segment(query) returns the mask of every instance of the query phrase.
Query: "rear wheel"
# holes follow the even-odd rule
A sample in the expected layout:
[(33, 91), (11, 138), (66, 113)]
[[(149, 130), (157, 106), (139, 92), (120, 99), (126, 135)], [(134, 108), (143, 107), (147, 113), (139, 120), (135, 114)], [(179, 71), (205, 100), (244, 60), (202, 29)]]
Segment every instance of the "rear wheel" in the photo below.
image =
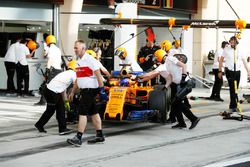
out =
[(168, 89), (164, 90), (154, 90), (149, 93), (148, 106), (149, 109), (152, 110), (158, 110), (159, 112), (158, 120), (163, 123), (165, 123), (167, 119), (168, 115), (167, 116), (168, 111), (170, 108), (170, 101), (169, 103), (170, 96), (169, 98), (170, 93), (169, 93)]

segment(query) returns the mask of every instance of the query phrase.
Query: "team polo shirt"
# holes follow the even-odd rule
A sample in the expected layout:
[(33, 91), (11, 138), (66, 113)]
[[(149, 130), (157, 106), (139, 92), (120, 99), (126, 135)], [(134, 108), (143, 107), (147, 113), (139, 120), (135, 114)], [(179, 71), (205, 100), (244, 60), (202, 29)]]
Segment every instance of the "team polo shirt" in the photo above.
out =
[(222, 54), (222, 57), (224, 57), (225, 65), (229, 70), (234, 71), (234, 54), (236, 53), (236, 71), (240, 71), (241, 65), (242, 65), (242, 61), (245, 57), (244, 53), (241, 51), (240, 50), (238, 46), (237, 45), (236, 52), (235, 52), (233, 48), (231, 46), (227, 46), (229, 47), (224, 48), (224, 50)]
[(179, 66), (177, 64), (179, 60), (175, 57), (170, 56), (170, 57), (168, 56), (165, 61), (165, 64), (164, 64), (166, 68), (166, 70), (170, 75), (171, 73), (172, 78), (172, 82), (177, 83), (175, 84), (179, 84), (181, 80), (182, 76), (182, 68)]
[(78, 59), (77, 65), (78, 67), (76, 68), (77, 80), (78, 87), (81, 89), (88, 88), (98, 88), (99, 86), (97, 78), (93, 72), (101, 68), (98, 66), (98, 62), (96, 59), (89, 55), (85, 53), (83, 57), (79, 60)]
[(28, 48), (25, 44), (19, 44), (16, 48), (15, 53), (17, 62), (21, 63), (20, 64), (25, 66), (28, 65), (27, 61), (26, 56), (30, 54), (30, 52)]
[(159, 72), (162, 77), (167, 81), (168, 75), (169, 77), (169, 72), (168, 72), (165, 64), (162, 64), (158, 66), (155, 70), (155, 71)]
[(179, 53), (177, 49), (170, 49), (167, 54), (169, 56), (167, 57), (174, 56), (175, 54), (179, 54)]
[[(48, 52), (47, 56), (51, 63), (50, 65), (56, 69), (61, 69), (61, 65), (62, 61), (61, 56), (61, 52), (59, 48), (54, 44), (51, 44), (47, 51)], [(48, 68), (50, 68), (49, 66)]]
[(98, 65), (98, 66), (101, 70), (102, 67), (103, 69), (104, 67), (100, 61), (97, 61)]
[(68, 70), (63, 72), (62, 72), (57, 75), (47, 84), (47, 88), (52, 91), (56, 93), (61, 93), (67, 89), (70, 85), (71, 83), (75, 82), (76, 78), (76, 72), (72, 70)]
[(219, 67), (219, 63), (218, 58), (219, 60), (222, 55), (224, 50), (225, 49), (222, 48), (218, 49), (218, 50), (215, 55), (214, 60), (213, 68), (216, 69), (220, 68)]
[(184, 54), (184, 52), (183, 48), (179, 47), (180, 48), (175, 49), (177, 48), (173, 49), (179, 54)]
[(5, 56), (4, 61), (7, 62), (11, 62), (16, 63), (16, 57), (15, 52), (16, 48), (21, 44), (19, 42), (15, 42), (17, 43), (12, 44), (9, 48)]
[[(100, 61), (97, 61), (99, 69), (102, 70), (100, 69), (105, 68)], [(105, 81), (104, 77), (102, 76), (101, 76), (103, 81)]]

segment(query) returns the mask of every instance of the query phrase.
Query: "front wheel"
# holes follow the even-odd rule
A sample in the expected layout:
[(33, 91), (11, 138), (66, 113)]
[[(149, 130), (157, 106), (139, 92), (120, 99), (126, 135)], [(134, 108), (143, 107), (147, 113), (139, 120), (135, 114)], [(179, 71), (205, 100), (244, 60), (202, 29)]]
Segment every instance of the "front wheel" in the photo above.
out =
[(163, 123), (165, 123), (167, 119), (168, 115), (169, 114), (167, 114), (170, 108), (170, 103), (169, 98), (170, 100), (170, 94), (168, 89), (164, 90), (154, 90), (149, 93), (148, 106), (149, 109), (152, 110), (158, 110), (159, 112), (158, 120)]

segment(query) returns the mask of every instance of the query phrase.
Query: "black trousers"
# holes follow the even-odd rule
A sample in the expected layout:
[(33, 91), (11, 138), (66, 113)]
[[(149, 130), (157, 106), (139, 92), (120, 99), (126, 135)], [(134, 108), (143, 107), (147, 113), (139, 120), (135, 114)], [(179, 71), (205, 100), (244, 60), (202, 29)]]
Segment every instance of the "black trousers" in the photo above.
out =
[(22, 85), (23, 87), (22, 83), (24, 80), (24, 94), (28, 94), (29, 92), (29, 69), (28, 65), (22, 65), (19, 63), (18, 62), (16, 66), (17, 78), (17, 93), (21, 95), (22, 93)]
[(176, 98), (177, 88), (177, 84), (173, 83), (171, 85), (171, 96), (174, 97), (171, 105), (171, 112), (173, 112), (173, 113), (176, 117), (179, 124), (184, 125), (185, 123), (182, 113), (192, 122), (194, 122), (197, 118), (191, 111), (190, 109), (185, 103), (183, 99), (176, 99), (175, 96)]
[(51, 67), (50, 70), (48, 77), (47, 75), (48, 79), (47, 77), (47, 83), (48, 83), (58, 74), (62, 72), (62, 70), (60, 69), (56, 69), (53, 67)]
[(14, 80), (14, 76), (16, 69), (16, 63), (14, 62), (4, 62), (7, 74), (7, 91), (10, 92), (15, 92)]
[(219, 69), (213, 69), (213, 73), (215, 77), (214, 85), (213, 86), (211, 97), (220, 98), (220, 93), (223, 82), (223, 78), (220, 79), (218, 76), (218, 73)]
[(62, 93), (56, 93), (50, 90), (46, 87), (44, 91), (44, 95), (47, 102), (46, 110), (45, 111), (40, 118), (36, 124), (38, 125), (36, 126), (42, 127), (48, 122), (55, 112), (56, 110), (56, 118), (58, 122), (59, 132), (63, 131), (66, 127), (65, 109), (64, 104), (63, 98), (61, 94)]
[[(171, 101), (173, 102), (175, 100), (177, 85), (173, 83), (170, 85), (171, 89)], [(176, 120), (176, 116), (174, 111), (172, 111), (172, 107), (171, 107), (169, 115), (169, 119), (171, 122), (175, 122)], [(191, 106), (189, 102), (187, 97), (185, 97), (182, 101), (190, 110)]]
[(238, 97), (235, 91), (235, 85), (234, 81), (238, 82), (237, 83), (237, 89), (238, 89), (240, 81), (241, 72), (239, 71), (234, 71), (228, 70), (227, 68), (225, 69), (226, 77), (228, 81), (230, 96), (230, 102), (229, 107), (230, 109), (237, 108), (237, 103)]

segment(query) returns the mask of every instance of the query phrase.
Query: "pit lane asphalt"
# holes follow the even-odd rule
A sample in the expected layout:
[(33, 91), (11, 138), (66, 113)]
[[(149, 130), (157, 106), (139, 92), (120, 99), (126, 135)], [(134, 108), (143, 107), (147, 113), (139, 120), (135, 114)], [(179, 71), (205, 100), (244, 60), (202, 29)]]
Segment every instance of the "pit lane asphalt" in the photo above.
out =
[[(13, 119), (14, 122), (10, 121), (6, 125), (1, 124), (0, 145), (9, 144), (20, 141), (27, 140), (39, 140), (43, 138), (50, 136), (58, 138), (57, 129), (57, 125), (54, 118), (46, 128), (50, 132), (47, 134), (36, 134), (33, 124), (37, 119), (40, 115), (44, 108), (45, 107), (38, 107), (34, 113), (34, 106), (32, 106), (33, 102), (36, 102), (37, 98), (21, 99), (18, 101), (13, 102), (13, 99), (3, 97), (2, 99), (0, 96), (0, 101), (1, 105), (0, 110), (7, 108), (7, 111), (11, 111), (15, 112), (19, 109), (19, 112), (25, 112), (29, 111), (34, 114), (28, 115), (17, 114), (18, 119)], [(156, 144), (152, 144), (147, 146), (135, 148), (133, 150), (121, 152), (120, 154), (103, 156), (94, 160), (101, 161), (105, 159), (110, 159), (130, 154), (141, 152), (152, 149), (188, 142), (205, 139), (228, 134), (232, 134), (241, 132), (248, 131), (250, 125), (244, 125), (244, 126), (213, 132), (193, 136), (171, 141), (161, 142)], [(156, 128), (163, 128), (169, 125), (156, 123), (140, 122), (135, 123), (127, 122), (120, 123), (116, 122), (107, 122), (105, 121), (103, 125), (105, 131), (105, 135), (107, 139), (117, 136), (121, 135), (121, 136), (132, 133), (136, 132), (152, 130)], [(47, 144), (40, 145), (28, 148), (13, 149), (12, 151), (2, 150), (0, 154), (0, 162), (10, 161), (19, 158), (25, 157), (30, 155), (37, 154), (44, 152), (48, 152), (65, 147), (68, 148), (72, 147), (67, 144), (64, 139), (60, 138), (60, 140), (56, 140)], [(210, 118), (218, 117), (218, 111), (228, 105), (227, 102), (223, 103), (199, 100), (191, 101), (192, 106), (192, 110), (201, 118), (201, 122), (205, 121)], [(93, 137), (94, 133), (93, 127), (89, 127), (83, 139), (85, 141)], [(226, 156), (224, 159), (235, 157), (240, 155), (244, 155), (249, 154), (248, 150), (234, 155)], [(249, 105), (245, 104), (247, 105), (242, 107), (247, 111), (249, 111)], [(11, 114), (5, 114), (5, 119), (10, 119)], [(202, 164), (204, 165), (208, 164), (212, 162), (217, 162), (216, 160), (208, 162)], [(71, 125), (72, 129), (77, 127), (75, 125)], [(34, 117), (31, 122), (30, 117)], [(6, 105), (10, 107), (2, 107)], [(23, 120), (28, 117), (30, 119)], [(25, 107), (23, 110), (21, 106)], [(91, 162), (86, 161), (87, 164)], [(20, 121), (15, 121), (19, 119)]]

